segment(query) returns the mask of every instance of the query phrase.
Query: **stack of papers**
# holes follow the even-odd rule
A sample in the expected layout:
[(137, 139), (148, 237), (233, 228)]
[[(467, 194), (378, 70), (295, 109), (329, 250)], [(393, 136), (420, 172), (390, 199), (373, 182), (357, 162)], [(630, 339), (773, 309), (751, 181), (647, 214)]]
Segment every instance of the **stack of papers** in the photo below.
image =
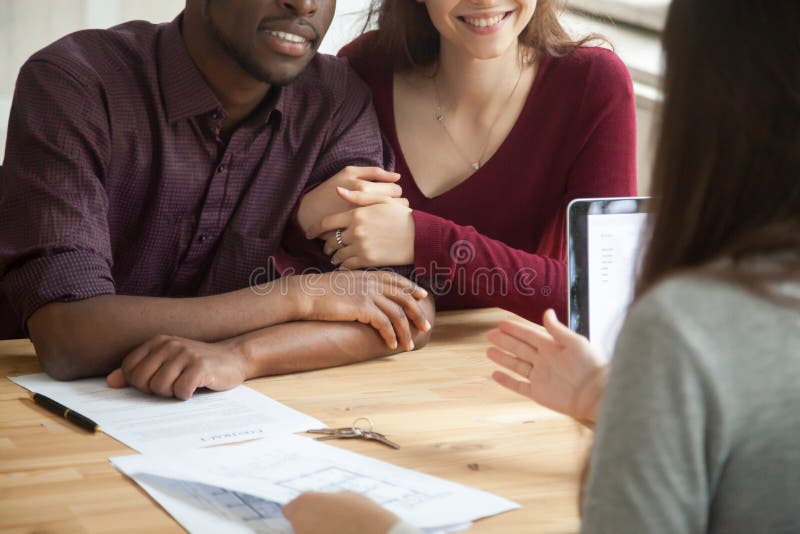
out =
[(114, 389), (107, 386), (105, 379), (97, 378), (65, 382), (57, 382), (43, 373), (10, 378), (15, 383), (33, 392), (45, 395), (97, 423), (105, 433), (139, 452), (160, 452), (180, 451), (260, 438), (277, 433), (286, 434), (324, 426), (320, 421), (286, 406), (244, 385), (225, 392), (198, 392), (191, 398), (185, 401), (157, 397), (145, 394), (133, 388)]
[(304, 491), (353, 491), (369, 497), (410, 523), (431, 532), (446, 532), (465, 529), (474, 520), (518, 508), (516, 503), (489, 493), (403, 468), (302, 437), (285, 435), (235, 446), (198, 450), (182, 454), (140, 455), (111, 458), (112, 465), (134, 480), (190, 532), (292, 532), (279, 511), (282, 506)]
[[(43, 373), (10, 379), (33, 392), (42, 394), (97, 422), (108, 435), (145, 454), (110, 458), (113, 465), (140, 485), (155, 500), (191, 533), (242, 532), (292, 534), (292, 529), (281, 513), (283, 506), (304, 491), (331, 492), (349, 490), (367, 496), (409, 522), (432, 533), (464, 530), (475, 520), (520, 507), (516, 503), (482, 491), (403, 468), (291, 434), (326, 425), (242, 385), (226, 392), (199, 392), (186, 401), (153, 397), (132, 388), (111, 389), (102, 378), (58, 383)], [(206, 447), (243, 441), (250, 443), (226, 447)]]

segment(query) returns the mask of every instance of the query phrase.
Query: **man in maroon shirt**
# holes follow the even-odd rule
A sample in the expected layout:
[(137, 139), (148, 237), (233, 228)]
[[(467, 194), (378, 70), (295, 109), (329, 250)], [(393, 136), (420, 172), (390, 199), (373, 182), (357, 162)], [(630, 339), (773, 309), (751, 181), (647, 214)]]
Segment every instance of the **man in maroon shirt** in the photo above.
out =
[[(280, 247), (282, 232), (303, 189), (353, 166), (389, 166), (368, 91), (342, 60), (315, 53), (334, 15), (335, 0), (229, 0), (187, 0), (185, 12), (169, 25), (130, 22), (108, 30), (90, 30), (69, 35), (32, 56), (20, 71), (11, 112), (5, 161), (0, 178), (0, 282), (6, 301), (0, 301), (0, 326), (28, 332), (46, 371), (59, 380), (109, 373), (112, 386), (131, 385), (149, 393), (186, 398), (197, 388), (228, 389), (250, 377), (349, 363), (425, 343), (433, 312), (431, 301), (422, 290), (396, 274), (367, 272), (284, 277), (276, 282), (270, 274), (299, 264)], [(383, 171), (371, 170), (378, 181)]]

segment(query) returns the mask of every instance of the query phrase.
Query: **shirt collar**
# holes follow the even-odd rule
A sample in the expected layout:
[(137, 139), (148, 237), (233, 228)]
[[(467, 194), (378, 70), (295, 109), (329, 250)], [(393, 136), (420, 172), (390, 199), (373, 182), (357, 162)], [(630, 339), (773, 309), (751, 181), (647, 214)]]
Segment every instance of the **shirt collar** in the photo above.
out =
[[(181, 33), (181, 24), (183, 12), (171, 22), (167, 24), (159, 43), (159, 67), (160, 86), (168, 120), (170, 123), (186, 118), (215, 113), (220, 113), (220, 117), (224, 117), (224, 111), (221, 104), (189, 54)], [(267, 123), (273, 120), (279, 125), (283, 113), (285, 102), (285, 88), (273, 87), (260, 106), (255, 110), (253, 118), (257, 121)]]
[(183, 15), (182, 13), (167, 25), (161, 37), (159, 45), (159, 68), (160, 86), (165, 106), (168, 121), (173, 122), (186, 118), (222, 110), (221, 105), (192, 59), (184, 43), (180, 28)]

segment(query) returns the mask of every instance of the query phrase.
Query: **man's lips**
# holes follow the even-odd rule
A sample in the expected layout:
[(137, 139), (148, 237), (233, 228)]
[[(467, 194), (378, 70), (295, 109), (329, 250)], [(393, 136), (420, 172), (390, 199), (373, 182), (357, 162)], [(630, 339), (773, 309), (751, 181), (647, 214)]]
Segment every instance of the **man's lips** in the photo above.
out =
[(300, 23), (298, 19), (289, 20), (262, 22), (257, 29), (261, 32), (265, 32), (277, 38), (296, 43), (310, 42), (314, 43), (318, 40), (319, 36), (316, 30), (309, 23)]

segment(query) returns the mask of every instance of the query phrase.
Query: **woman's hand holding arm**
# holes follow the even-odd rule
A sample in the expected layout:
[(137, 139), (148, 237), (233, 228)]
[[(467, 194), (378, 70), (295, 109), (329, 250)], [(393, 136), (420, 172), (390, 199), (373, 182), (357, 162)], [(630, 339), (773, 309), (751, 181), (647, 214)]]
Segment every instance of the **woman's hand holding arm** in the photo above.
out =
[[(307, 237), (325, 239), (324, 252), (331, 257), (331, 263), (345, 269), (358, 269), (370, 267), (398, 266), (414, 264), (414, 254), (415, 223), (406, 199), (389, 199), (373, 192), (353, 191), (338, 186), (337, 192), (342, 198), (359, 207), (348, 211), (327, 216), (308, 230)], [(341, 245), (334, 231), (341, 228)]]
[(399, 174), (383, 170), (379, 167), (363, 167), (349, 166), (310, 191), (301, 199), (297, 214), (297, 220), (303, 232), (308, 233), (311, 226), (329, 215), (348, 211), (354, 207), (348, 200), (337, 193), (337, 188), (342, 188), (356, 192), (367, 193), (382, 200), (387, 199), (399, 199), (402, 194), (402, 188), (395, 183), (401, 178)]

